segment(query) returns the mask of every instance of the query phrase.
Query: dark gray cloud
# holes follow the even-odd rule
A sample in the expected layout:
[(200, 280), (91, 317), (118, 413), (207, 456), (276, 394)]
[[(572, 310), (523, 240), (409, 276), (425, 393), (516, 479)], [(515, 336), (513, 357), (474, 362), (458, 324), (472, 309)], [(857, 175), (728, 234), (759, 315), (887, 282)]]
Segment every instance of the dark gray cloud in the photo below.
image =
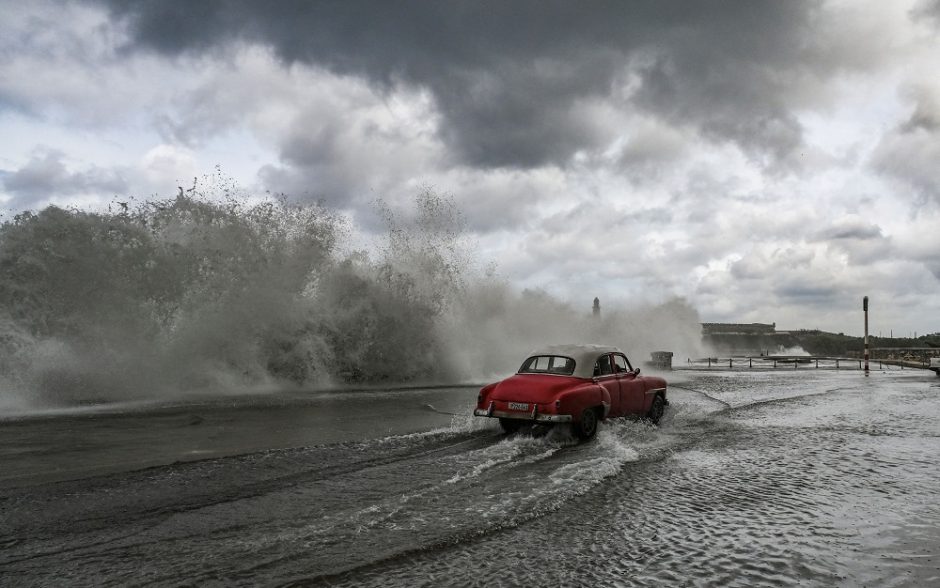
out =
[(912, 16), (916, 19), (925, 19), (932, 20), (935, 25), (940, 25), (940, 0), (922, 0), (912, 11)]
[(834, 226), (824, 230), (818, 235), (817, 241), (846, 240), (868, 240), (881, 239), (883, 235), (881, 228), (874, 224), (861, 220), (852, 220), (854, 221), (840, 223)]
[(793, 284), (788, 284), (778, 288), (776, 292), (780, 298), (784, 299), (791, 303), (810, 304), (822, 306), (824, 308), (832, 307), (833, 303), (840, 297), (841, 292), (840, 288), (834, 285), (795, 283)]
[(789, 157), (802, 142), (802, 129), (787, 105), (787, 96), (810, 79), (822, 77), (840, 65), (837, 59), (828, 59), (830, 37), (815, 30), (818, 2), (645, 2), (479, 1), (378, 3), (361, 1), (326, 2), (286, 1), (271, 4), (242, 0), (207, 2), (171, 1), (133, 3), (109, 1), (112, 12), (127, 24), (131, 40), (128, 49), (148, 49), (170, 55), (205, 52), (223, 54), (236, 42), (267, 44), (285, 61), (318, 64), (339, 73), (364, 76), (377, 85), (391, 87), (399, 81), (431, 89), (444, 119), (441, 136), (460, 161), (480, 167), (526, 167), (565, 162), (577, 151), (602, 147), (611, 135), (602, 122), (586, 120), (578, 104), (598, 98), (619, 107), (639, 107), (678, 125), (690, 125), (712, 140), (734, 140), (757, 159), (774, 166)]
[(940, 158), (940, 91), (928, 87), (918, 86), (907, 90), (907, 94), (913, 99), (914, 107), (909, 118), (884, 135), (872, 155), (871, 162), (875, 170), (897, 180), (903, 185), (913, 189), (920, 197), (914, 200), (921, 204), (931, 201), (940, 204), (940, 166), (937, 162)]
[(24, 166), (14, 171), (7, 171), (0, 177), (4, 190), (15, 198), (6, 205), (14, 209), (24, 209), (57, 197), (88, 193), (122, 194), (127, 192), (128, 187), (123, 177), (117, 172), (96, 167), (83, 171), (70, 171), (63, 160), (64, 156), (61, 152), (53, 150), (45, 150), (36, 153)]

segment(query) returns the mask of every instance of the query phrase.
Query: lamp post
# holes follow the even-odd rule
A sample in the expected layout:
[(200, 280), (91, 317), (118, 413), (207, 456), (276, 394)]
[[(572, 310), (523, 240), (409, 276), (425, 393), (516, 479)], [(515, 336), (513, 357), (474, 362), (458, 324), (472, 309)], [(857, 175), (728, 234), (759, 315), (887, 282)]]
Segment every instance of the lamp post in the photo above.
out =
[(869, 299), (866, 295), (863, 299), (864, 323), (864, 365), (865, 375), (868, 376), (869, 374), (869, 328), (868, 313)]

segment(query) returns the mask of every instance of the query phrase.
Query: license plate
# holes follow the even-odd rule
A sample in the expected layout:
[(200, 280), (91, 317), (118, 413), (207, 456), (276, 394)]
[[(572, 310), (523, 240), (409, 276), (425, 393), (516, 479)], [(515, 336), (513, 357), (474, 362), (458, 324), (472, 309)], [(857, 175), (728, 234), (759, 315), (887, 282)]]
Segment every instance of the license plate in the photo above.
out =
[(525, 403), (509, 402), (507, 407), (511, 410), (529, 411), (529, 404)]

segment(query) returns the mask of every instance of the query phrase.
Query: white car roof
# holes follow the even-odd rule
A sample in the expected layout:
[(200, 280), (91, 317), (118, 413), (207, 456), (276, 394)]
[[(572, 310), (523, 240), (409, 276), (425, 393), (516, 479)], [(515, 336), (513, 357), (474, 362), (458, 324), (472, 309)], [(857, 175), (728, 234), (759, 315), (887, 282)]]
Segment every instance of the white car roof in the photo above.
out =
[(538, 348), (530, 353), (527, 357), (539, 355), (556, 355), (569, 357), (575, 360), (575, 370), (571, 376), (588, 379), (593, 377), (594, 365), (599, 356), (606, 353), (623, 353), (619, 348), (611, 346), (584, 344), (566, 344), (564, 345), (556, 345)]

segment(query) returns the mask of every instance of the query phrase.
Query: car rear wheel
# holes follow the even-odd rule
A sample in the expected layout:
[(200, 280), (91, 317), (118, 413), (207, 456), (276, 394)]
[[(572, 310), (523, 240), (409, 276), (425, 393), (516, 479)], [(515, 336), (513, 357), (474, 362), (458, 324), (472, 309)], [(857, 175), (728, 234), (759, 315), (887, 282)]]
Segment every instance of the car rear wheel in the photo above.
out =
[(598, 426), (598, 419), (597, 412), (592, 408), (587, 408), (582, 413), (579, 422), (575, 423), (574, 428), (576, 435), (582, 439), (590, 439), (596, 434)]
[(522, 427), (522, 422), (514, 419), (500, 418), (499, 421), (501, 426), (505, 433), (510, 434), (518, 431)]
[(646, 417), (654, 424), (658, 424), (664, 414), (665, 402), (661, 395), (656, 395), (653, 400), (651, 407)]

